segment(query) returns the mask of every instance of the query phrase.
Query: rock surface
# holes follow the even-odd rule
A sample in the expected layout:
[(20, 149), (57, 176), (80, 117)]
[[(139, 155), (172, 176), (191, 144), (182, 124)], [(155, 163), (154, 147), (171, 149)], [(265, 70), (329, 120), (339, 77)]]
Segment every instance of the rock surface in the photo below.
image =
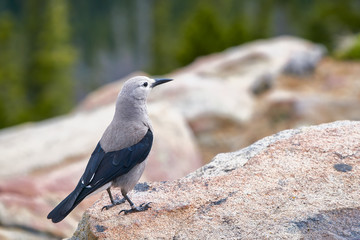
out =
[(263, 79), (268, 82), (273, 81), (286, 69), (288, 65), (297, 65), (293, 63), (298, 55), (304, 56), (302, 61), (298, 60), (297, 62), (309, 61), (303, 65), (310, 65), (314, 69), (323, 56), (323, 47), (312, 43), (305, 40), (293, 37), (280, 37), (268, 40), (261, 40), (228, 49), (222, 52), (200, 58), (190, 65), (179, 70), (170, 76), (177, 80), (171, 85), (165, 86), (150, 97), (150, 99), (158, 99), (163, 95), (174, 107), (175, 105), (190, 123), (200, 117), (203, 121), (204, 115), (210, 119), (214, 117), (229, 119), (240, 124), (250, 119), (254, 111), (253, 106), (255, 100), (251, 93), (254, 84), (259, 85), (259, 79)]
[(174, 181), (149, 183), (139, 190), (130, 195), (134, 202), (139, 203), (152, 201), (152, 209), (145, 212), (123, 215), (118, 214), (119, 210), (130, 207), (126, 204), (104, 212), (99, 209), (108, 202), (106, 194), (86, 211), (72, 239), (242, 239), (360, 239), (359, 217), (360, 209), (360, 196), (359, 192), (360, 180), (360, 122), (343, 121), (316, 126), (284, 131), (264, 139), (238, 152), (218, 155), (212, 162), (184, 178)]

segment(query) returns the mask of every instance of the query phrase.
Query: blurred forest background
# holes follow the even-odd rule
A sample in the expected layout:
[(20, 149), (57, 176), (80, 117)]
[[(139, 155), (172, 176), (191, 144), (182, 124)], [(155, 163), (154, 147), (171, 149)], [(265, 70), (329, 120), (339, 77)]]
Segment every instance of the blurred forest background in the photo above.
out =
[[(360, 35), (355, 35), (360, 32), (360, 1), (354, 0), (331, 1), (327, 0), (254, 0), (250, 1), (232, 0), (219, 1), (215, 0), (178, 0), (174, 1), (162, 0), (128, 0), (118, 1), (78, 0), (74, 1), (62, 0), (0, 0), (0, 128), (28, 121), (35, 121), (66, 113), (89, 92), (104, 84), (118, 79), (136, 70), (142, 70), (153, 75), (161, 75), (192, 62), (196, 57), (223, 50), (229, 47), (242, 44), (253, 40), (287, 34), (299, 36), (326, 46), (330, 53), (344, 59), (360, 59)], [(350, 35), (356, 40), (351, 49), (340, 53), (335, 51), (341, 38)]]

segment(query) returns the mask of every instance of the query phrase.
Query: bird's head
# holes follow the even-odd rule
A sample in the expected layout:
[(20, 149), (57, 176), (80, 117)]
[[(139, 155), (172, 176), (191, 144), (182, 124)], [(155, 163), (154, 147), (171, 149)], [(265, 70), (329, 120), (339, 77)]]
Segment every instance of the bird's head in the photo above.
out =
[(152, 88), (153, 88), (161, 84), (171, 81), (173, 79), (162, 78), (164, 79), (152, 79), (145, 76), (138, 76), (130, 79), (125, 82), (121, 91), (119, 95), (120, 96), (133, 99), (136, 100), (146, 100), (148, 95)]

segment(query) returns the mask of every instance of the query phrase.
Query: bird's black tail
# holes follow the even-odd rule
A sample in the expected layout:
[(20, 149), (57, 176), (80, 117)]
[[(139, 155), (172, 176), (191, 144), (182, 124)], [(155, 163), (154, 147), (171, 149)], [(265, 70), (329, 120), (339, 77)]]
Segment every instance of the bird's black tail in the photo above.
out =
[(61, 202), (48, 214), (47, 218), (52, 220), (52, 222), (56, 223), (62, 221), (78, 204), (82, 201), (84, 197), (79, 197), (80, 194), (84, 188), (83, 187), (81, 183), (79, 181), (79, 183), (76, 187), (73, 192), (72, 192)]

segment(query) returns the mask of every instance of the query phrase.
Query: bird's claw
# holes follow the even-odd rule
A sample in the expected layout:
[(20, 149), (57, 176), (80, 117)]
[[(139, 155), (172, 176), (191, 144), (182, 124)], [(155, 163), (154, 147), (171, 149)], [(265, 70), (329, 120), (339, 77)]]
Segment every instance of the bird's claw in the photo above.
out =
[(113, 204), (103, 206), (101, 210), (101, 211), (106, 210), (108, 210), (113, 207), (117, 205), (119, 205), (125, 202), (125, 199), (121, 199), (121, 200), (116, 201), (115, 200)]
[(142, 203), (140, 206), (136, 207), (136, 206), (128, 210), (124, 210), (126, 209), (120, 211), (119, 213), (120, 215), (123, 211), (125, 216), (126, 215), (130, 213), (139, 212), (148, 210), (148, 209), (152, 207), (150, 206), (151, 202), (147, 203)]
[(101, 210), (102, 212), (105, 208), (105, 210), (109, 210), (110, 209), (112, 205), (105, 205), (107, 206), (103, 206)]

